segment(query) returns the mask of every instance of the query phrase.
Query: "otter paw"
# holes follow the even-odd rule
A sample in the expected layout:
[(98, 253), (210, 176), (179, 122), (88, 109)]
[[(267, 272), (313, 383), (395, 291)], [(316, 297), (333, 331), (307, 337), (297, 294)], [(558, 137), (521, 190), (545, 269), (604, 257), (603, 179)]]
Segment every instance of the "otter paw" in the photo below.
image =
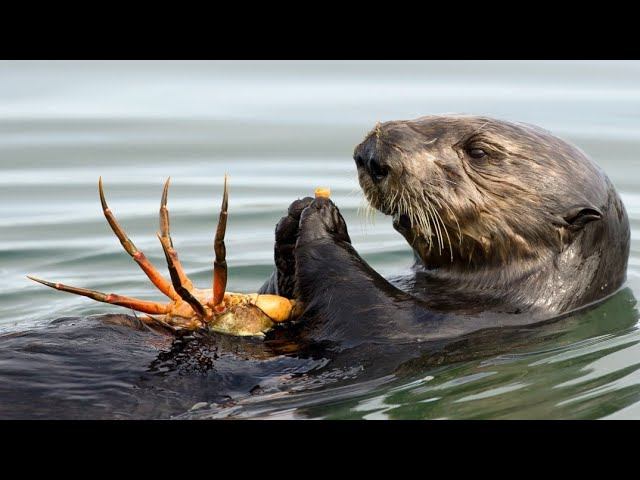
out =
[(314, 199), (310, 197), (306, 197), (295, 201), (290, 204), (287, 215), (281, 218), (276, 226), (275, 237), (274, 257), (277, 274), (277, 284), (278, 294), (293, 299), (295, 279), (295, 261), (294, 252), (299, 230), (300, 216), (302, 212)]
[(323, 239), (330, 239), (334, 241), (340, 241), (351, 243), (346, 224), (337, 206), (328, 198), (320, 197), (313, 200), (302, 212), (300, 219), (298, 241), (297, 246)]

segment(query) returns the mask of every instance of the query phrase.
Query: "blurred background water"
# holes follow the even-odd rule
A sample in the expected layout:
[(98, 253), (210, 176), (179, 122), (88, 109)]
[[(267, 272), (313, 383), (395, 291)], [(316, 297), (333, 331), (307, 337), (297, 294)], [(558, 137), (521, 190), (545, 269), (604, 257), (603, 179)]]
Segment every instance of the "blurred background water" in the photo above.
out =
[(0, 62), (0, 333), (38, 328), (61, 316), (119, 312), (123, 309), (45, 289), (25, 279), (27, 273), (69, 284), (145, 298), (158, 298), (145, 276), (127, 256), (103, 219), (97, 193), (97, 177), (102, 175), (109, 204), (137, 246), (157, 265), (165, 263), (155, 234), (161, 187), (167, 176), (173, 177), (169, 201), (174, 242), (189, 273), (198, 285), (210, 282), (213, 238), (224, 172), (230, 174), (230, 213), (227, 237), (230, 291), (255, 291), (271, 272), (274, 225), (293, 199), (311, 194), (315, 186), (327, 184), (347, 221), (355, 248), (384, 275), (404, 271), (411, 262), (410, 248), (382, 214), (369, 222), (357, 211), (363, 204), (351, 155), (353, 148), (376, 122), (438, 113), (471, 113), (537, 124), (578, 145), (604, 168), (621, 194), (631, 219), (632, 239), (627, 288), (600, 307), (575, 317), (538, 342), (479, 360), (461, 361), (340, 391), (329, 390), (289, 402), (255, 400), (245, 415), (274, 418), (640, 418), (640, 338), (635, 298), (640, 294), (640, 190), (640, 62), (505, 62), (471, 61), (400, 62), (228, 62)]

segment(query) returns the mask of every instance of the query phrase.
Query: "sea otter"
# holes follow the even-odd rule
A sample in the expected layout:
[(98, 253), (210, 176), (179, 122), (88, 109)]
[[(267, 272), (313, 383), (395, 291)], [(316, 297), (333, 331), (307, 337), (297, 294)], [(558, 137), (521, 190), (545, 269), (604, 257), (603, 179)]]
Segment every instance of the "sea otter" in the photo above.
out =
[(537, 126), (494, 119), (482, 116), (448, 115), (379, 123), (353, 151), (360, 185), (371, 206), (393, 218), (393, 227), (404, 236), (416, 255), (412, 275), (385, 280), (362, 259), (352, 246), (343, 217), (332, 200), (305, 198), (294, 201), (276, 227), (275, 270), (260, 291), (300, 299), (305, 306), (303, 334), (315, 340), (332, 340), (348, 344), (448, 338), (488, 327), (529, 324), (553, 318), (606, 298), (620, 288), (625, 279), (631, 233), (624, 206), (606, 174), (580, 150)]
[[(44, 327), (0, 336), (0, 418), (203, 418), (234, 415), (261, 415), (271, 400), (299, 410), (322, 399), (361, 394), (399, 375), (423, 374), (435, 365), (490, 355), (545, 338), (539, 330), (570, 329), (582, 318), (564, 314), (604, 299), (618, 290), (624, 281), (629, 248), (629, 226), (624, 207), (606, 175), (578, 149), (536, 127), (479, 117), (461, 116), (429, 116), (410, 121), (392, 121), (377, 125), (353, 151), (361, 187), (372, 206), (393, 217), (394, 226), (408, 241), (417, 258), (411, 275), (386, 279), (373, 270), (352, 247), (344, 219), (332, 200), (305, 198), (294, 201), (275, 228), (275, 270), (261, 290), (300, 300), (305, 309), (297, 322), (270, 331), (262, 340), (196, 332), (174, 337), (150, 331), (139, 319), (126, 315), (61, 318)], [(636, 324), (636, 310), (617, 309), (614, 325), (602, 321), (600, 335)], [(627, 305), (630, 293), (620, 301)]]

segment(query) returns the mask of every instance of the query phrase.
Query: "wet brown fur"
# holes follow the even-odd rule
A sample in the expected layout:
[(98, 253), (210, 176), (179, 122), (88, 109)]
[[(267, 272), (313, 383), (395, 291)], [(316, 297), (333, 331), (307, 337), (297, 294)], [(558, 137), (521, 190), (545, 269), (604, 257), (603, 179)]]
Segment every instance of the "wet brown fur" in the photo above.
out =
[[(554, 275), (548, 266), (555, 265), (556, 271), (569, 258), (599, 256), (592, 277), (601, 276), (606, 262), (612, 264), (607, 269), (610, 279), (600, 293), (611, 292), (613, 284), (618, 288), (624, 279), (629, 246), (629, 228), (624, 207), (613, 186), (602, 170), (578, 148), (536, 126), (474, 116), (425, 116), (414, 120), (391, 121), (378, 124), (355, 149), (354, 156), (377, 156), (390, 173), (382, 180), (374, 181), (365, 168), (358, 168), (358, 179), (370, 206), (394, 217), (394, 227), (407, 239), (424, 267), (440, 280), (453, 279), (460, 285), (479, 290), (496, 290), (495, 295), (515, 294), (517, 288), (510, 288), (511, 282), (547, 282)], [(468, 153), (471, 148), (480, 148), (488, 154), (484, 159), (474, 159)], [(603, 217), (583, 228), (590, 209)], [(563, 310), (576, 303), (564, 301), (554, 307)], [(578, 212), (583, 216), (578, 222), (571, 212)], [(588, 294), (581, 301), (593, 299), (593, 294)], [(599, 251), (589, 253), (590, 244)], [(582, 290), (590, 290), (597, 287), (589, 285)]]

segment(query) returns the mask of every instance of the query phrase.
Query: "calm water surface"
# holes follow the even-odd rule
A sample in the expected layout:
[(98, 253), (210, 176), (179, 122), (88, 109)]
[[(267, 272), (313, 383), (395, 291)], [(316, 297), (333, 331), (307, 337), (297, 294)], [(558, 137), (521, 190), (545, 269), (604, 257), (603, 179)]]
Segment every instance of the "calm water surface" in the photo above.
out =
[[(25, 279), (27, 273), (74, 285), (150, 299), (159, 298), (145, 276), (123, 251), (104, 220), (97, 195), (97, 178), (102, 175), (110, 205), (138, 247), (157, 264), (165, 263), (155, 234), (162, 181), (172, 176), (171, 205), (173, 240), (189, 273), (197, 284), (209, 284), (212, 258), (212, 241), (224, 172), (230, 175), (230, 213), (227, 237), (230, 291), (255, 291), (271, 272), (274, 225), (293, 199), (310, 194), (315, 186), (326, 185), (346, 218), (355, 247), (374, 268), (386, 275), (403, 272), (412, 260), (408, 245), (380, 213), (371, 222), (358, 212), (363, 203), (350, 153), (375, 122), (449, 112), (480, 114), (537, 124), (578, 145), (604, 168), (622, 195), (631, 220), (632, 242), (626, 289), (599, 307), (517, 339), (505, 339), (500, 352), (458, 357), (336, 387), (298, 393), (253, 395), (224, 408), (178, 409), (164, 415), (173, 417), (352, 418), (640, 418), (640, 338), (636, 300), (640, 294), (640, 62), (562, 62), (0, 62), (0, 312), (0, 334), (47, 328), (56, 318), (122, 312), (119, 308), (45, 289)], [(0, 415), (11, 416), (9, 408), (0, 400)], [(461, 350), (475, 350), (472, 341)]]

